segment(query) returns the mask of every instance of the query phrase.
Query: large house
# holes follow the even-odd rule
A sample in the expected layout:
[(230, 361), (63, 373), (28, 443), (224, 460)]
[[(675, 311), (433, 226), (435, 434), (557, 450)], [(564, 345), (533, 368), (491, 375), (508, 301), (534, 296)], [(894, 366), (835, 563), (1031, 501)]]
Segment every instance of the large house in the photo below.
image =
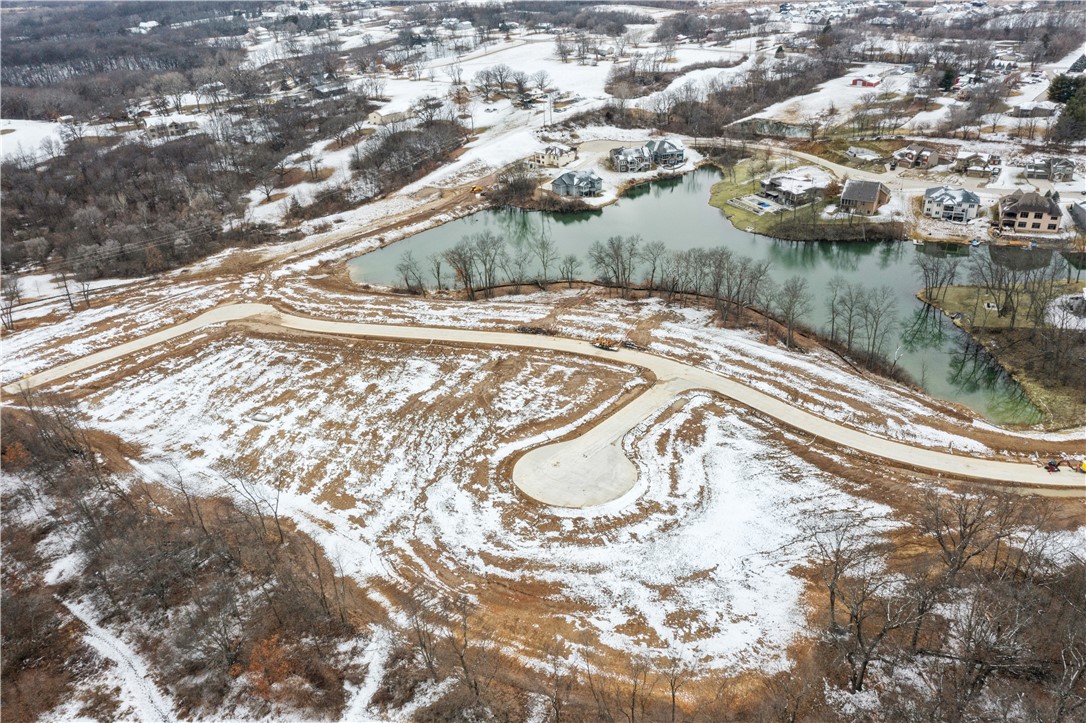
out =
[(529, 160), (529, 167), (561, 167), (566, 165), (576, 158), (576, 149), (564, 145), (554, 144), (548, 146), (534, 154)]
[(917, 143), (913, 143), (906, 147), (895, 152), (893, 155), (899, 164), (907, 168), (916, 168), (927, 169), (939, 164), (939, 150)]
[(823, 176), (810, 173), (805, 173), (798, 169), (793, 172), (775, 175), (761, 181), (759, 195), (772, 200), (782, 205), (795, 207), (810, 203), (821, 197), (823, 192), (828, 185), (828, 179)]
[(966, 222), (977, 217), (980, 206), (980, 200), (977, 195), (965, 189), (942, 186), (926, 189), (924, 196), (923, 212), (925, 216), (955, 222)]
[(840, 209), (852, 213), (864, 215), (874, 215), (882, 205), (889, 201), (890, 195), (889, 189), (882, 182), (870, 181), (862, 181), (850, 180), (846, 184), (842, 193), (839, 205)]
[(602, 192), (602, 179), (593, 170), (573, 171), (564, 173), (552, 182), (552, 190), (560, 196), (575, 197), (595, 196)]
[(646, 148), (640, 147), (629, 148), (625, 147), (615, 147), (610, 152), (610, 158), (612, 169), (618, 172), (641, 172), (651, 170), (654, 164), (652, 155)]
[(654, 163), (664, 166), (674, 166), (682, 164), (685, 160), (685, 149), (681, 142), (677, 140), (663, 139), (656, 141), (649, 140), (645, 145), (645, 149), (651, 156)]
[(145, 132), (147, 137), (154, 140), (166, 138), (179, 137), (199, 128), (198, 122), (192, 121), (175, 121), (152, 125), (148, 125)]
[(1025, 166), (1025, 177), (1030, 178), (1036, 178), (1048, 180), (1054, 182), (1063, 182), (1072, 180), (1074, 169), (1074, 163), (1066, 158), (1051, 157), (1043, 161), (1029, 162)]
[(974, 177), (987, 177), (998, 174), (1001, 169), (1001, 157), (993, 154), (965, 151), (959, 151), (956, 156), (953, 170)]
[(1029, 234), (1043, 234), (1058, 233), (1062, 222), (1062, 212), (1057, 202), (1049, 195), (1042, 195), (1036, 192), (1017, 191), (1001, 198), (999, 202), (1000, 212), (1000, 226), (1007, 231)]

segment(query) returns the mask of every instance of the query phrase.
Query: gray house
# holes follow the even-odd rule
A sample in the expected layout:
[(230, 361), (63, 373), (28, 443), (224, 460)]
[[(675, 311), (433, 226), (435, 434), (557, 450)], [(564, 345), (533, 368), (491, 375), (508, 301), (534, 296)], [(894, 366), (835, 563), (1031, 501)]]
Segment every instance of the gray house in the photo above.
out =
[(638, 147), (632, 148), (618, 147), (610, 150), (610, 159), (613, 170), (620, 172), (641, 172), (651, 170), (653, 163), (653, 158), (650, 152), (645, 148)]
[(656, 141), (649, 140), (645, 145), (645, 149), (651, 156), (654, 163), (664, 166), (674, 166), (682, 164), (685, 160), (685, 149), (679, 140), (664, 139)]
[(1071, 160), (1064, 158), (1051, 157), (1043, 161), (1026, 163), (1024, 175), (1028, 178), (1036, 178), (1048, 180), (1055, 182), (1071, 181), (1074, 170), (1074, 164)]
[(1082, 230), (1086, 231), (1086, 200), (1080, 200), (1070, 204), (1070, 213), (1076, 224)]
[(560, 196), (575, 197), (596, 196), (602, 192), (603, 181), (593, 170), (571, 171), (563, 174), (552, 182), (552, 191)]

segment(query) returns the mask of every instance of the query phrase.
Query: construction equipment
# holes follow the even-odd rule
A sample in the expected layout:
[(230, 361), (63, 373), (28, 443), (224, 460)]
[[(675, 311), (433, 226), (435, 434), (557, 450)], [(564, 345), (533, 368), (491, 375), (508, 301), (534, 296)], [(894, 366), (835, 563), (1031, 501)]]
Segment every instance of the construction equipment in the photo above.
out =
[(610, 351), (618, 351), (619, 347), (619, 343), (613, 340), (600, 336), (593, 342), (593, 346), (600, 349)]

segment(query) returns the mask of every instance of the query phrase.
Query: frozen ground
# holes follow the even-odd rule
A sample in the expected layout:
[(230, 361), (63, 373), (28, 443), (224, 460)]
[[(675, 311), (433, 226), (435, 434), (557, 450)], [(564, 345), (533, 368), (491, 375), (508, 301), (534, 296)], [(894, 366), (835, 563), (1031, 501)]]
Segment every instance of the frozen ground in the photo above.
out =
[[(498, 351), (438, 350), (421, 355), (382, 344), (344, 349), (300, 341), (229, 336), (197, 350), (191, 359), (169, 357), (84, 400), (94, 424), (141, 444), (152, 469), (178, 463), (187, 478), (203, 478), (209, 490), (221, 487), (214, 465), (220, 459), (252, 460), (260, 478), (282, 480), (281, 506), (367, 589), (379, 580), (406, 585), (405, 573), (432, 580), (471, 575), (549, 591), (547, 605), (569, 610), (570, 624), (614, 648), (660, 654), (680, 650), (706, 667), (781, 669), (788, 644), (804, 630), (803, 581), (791, 572), (809, 553), (800, 535), (803, 522), (830, 511), (846, 510), (872, 521), (888, 511), (839, 492), (832, 478), (780, 448), (765, 430), (706, 394), (690, 394), (626, 442), (644, 477), (645, 494), (625, 507), (595, 515), (557, 518), (548, 510), (526, 506), (494, 472), (529, 439), (529, 429), (558, 424), (570, 414), (592, 420), (633, 377), (620, 369), (617, 377), (586, 373), (585, 360), (509, 357)], [(272, 418), (267, 424), (252, 421), (258, 411)]]
[[(774, 119), (790, 123), (796, 123), (807, 117), (820, 115), (831, 108), (837, 109), (837, 119), (844, 119), (865, 95), (899, 92), (905, 89), (913, 78), (913, 74), (901, 73), (894, 65), (883, 63), (871, 63), (848, 73), (845, 77), (833, 79), (822, 84), (813, 92), (806, 95), (790, 98), (772, 105), (750, 117)], [(876, 74), (883, 79), (878, 87), (852, 86), (853, 79)]]
[(46, 138), (62, 146), (61, 134), (61, 125), (53, 122), (24, 120), (0, 119), (0, 158), (6, 160), (21, 155), (27, 155), (39, 158), (42, 154), (41, 144)]

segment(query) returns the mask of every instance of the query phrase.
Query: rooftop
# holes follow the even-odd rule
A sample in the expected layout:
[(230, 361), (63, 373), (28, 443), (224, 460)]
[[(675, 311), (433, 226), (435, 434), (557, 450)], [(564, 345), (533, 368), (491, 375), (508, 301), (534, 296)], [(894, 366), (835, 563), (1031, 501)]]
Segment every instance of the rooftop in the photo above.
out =
[(877, 202), (880, 190), (885, 190), (885, 186), (881, 182), (873, 181), (863, 181), (851, 180), (847, 182), (841, 197), (844, 200), (850, 200), (862, 202)]
[(1025, 192), (1018, 190), (1013, 193), (1001, 198), (1000, 205), (1002, 212), (1013, 212), (1017, 213), (1028, 212), (1039, 212), (1058, 217), (1061, 213), (1058, 203), (1050, 197), (1036, 192)]
[(928, 188), (925, 192), (925, 198), (941, 204), (952, 203), (956, 205), (976, 204), (979, 205), (980, 201), (979, 196), (972, 192), (962, 188), (955, 188), (944, 186)]

